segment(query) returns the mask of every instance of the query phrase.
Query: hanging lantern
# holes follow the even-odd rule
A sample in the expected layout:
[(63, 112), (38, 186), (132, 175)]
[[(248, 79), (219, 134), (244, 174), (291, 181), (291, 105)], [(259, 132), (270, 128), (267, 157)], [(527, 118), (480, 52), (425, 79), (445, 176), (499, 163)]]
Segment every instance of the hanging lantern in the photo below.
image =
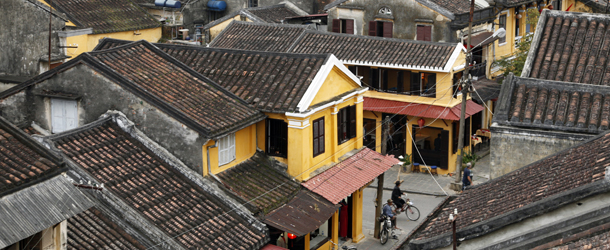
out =
[(521, 19), (522, 17), (521, 13), (520, 15), (519, 13), (516, 17), (518, 18), (516, 19)]
[(288, 238), (292, 240), (297, 238), (297, 236), (293, 234), (289, 233), (287, 233)]
[(417, 121), (420, 128), (422, 128), (424, 126), (425, 122), (426, 121), (422, 118), (421, 118)]

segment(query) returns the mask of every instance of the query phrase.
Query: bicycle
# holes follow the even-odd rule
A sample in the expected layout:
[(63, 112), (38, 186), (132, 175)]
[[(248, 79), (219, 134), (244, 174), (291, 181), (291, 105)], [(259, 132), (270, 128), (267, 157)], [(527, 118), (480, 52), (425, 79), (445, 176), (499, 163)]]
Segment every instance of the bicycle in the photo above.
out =
[(396, 204), (392, 204), (393, 207), (396, 212), (397, 215), (404, 211), (408, 219), (412, 221), (417, 221), (420, 217), (420, 213), (418, 208), (413, 205), (415, 204), (409, 200), (411, 199), (406, 198), (407, 194), (403, 192), (403, 196), (399, 198), (403, 200), (403, 207), (399, 209), (399, 208), (396, 207)]

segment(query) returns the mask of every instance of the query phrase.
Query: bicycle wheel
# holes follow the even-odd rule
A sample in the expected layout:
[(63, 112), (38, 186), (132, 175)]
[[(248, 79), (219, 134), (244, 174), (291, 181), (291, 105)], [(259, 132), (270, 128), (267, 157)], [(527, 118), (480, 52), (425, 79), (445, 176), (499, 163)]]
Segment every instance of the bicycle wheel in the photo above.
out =
[(380, 237), (380, 243), (383, 245), (387, 243), (389, 236), (389, 229), (384, 226), (381, 230), (379, 235)]
[(419, 219), (420, 215), (420, 213), (417, 207), (413, 206), (409, 206), (405, 211), (405, 213), (409, 220), (416, 221)]

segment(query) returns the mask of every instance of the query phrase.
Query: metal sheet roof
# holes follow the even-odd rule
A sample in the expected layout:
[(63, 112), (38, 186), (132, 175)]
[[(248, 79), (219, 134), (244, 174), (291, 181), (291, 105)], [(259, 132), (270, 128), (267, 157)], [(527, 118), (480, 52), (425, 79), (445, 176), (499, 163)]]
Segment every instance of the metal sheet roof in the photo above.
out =
[[(438, 118), (448, 120), (459, 121), (461, 109), (461, 104), (456, 105), (453, 107), (447, 107), (425, 104), (394, 101), (373, 98), (365, 97), (364, 100), (364, 110), (378, 112), (397, 114), (435, 119)], [(467, 118), (485, 109), (483, 106), (477, 104), (471, 100), (468, 100), (466, 106), (466, 118)]]
[(64, 176), (60, 175), (40, 183), (5, 196), (0, 199), (0, 229), (0, 249), (10, 245), (56, 224), (86, 210), (95, 204), (90, 200), (67, 180)]
[(342, 200), (371, 181), (378, 176), (386, 171), (400, 161), (392, 156), (384, 156), (377, 152), (367, 148), (364, 148), (359, 152), (339, 163), (333, 167), (301, 184), (310, 190), (322, 196), (330, 201), (334, 204), (338, 204)]
[(303, 189), (290, 201), (284, 205), (268, 214), (265, 218), (264, 223), (274, 227), (299, 236), (305, 235), (313, 231), (319, 227), (331, 217), (334, 212), (338, 209), (339, 205), (335, 205), (327, 200), (308, 190)]

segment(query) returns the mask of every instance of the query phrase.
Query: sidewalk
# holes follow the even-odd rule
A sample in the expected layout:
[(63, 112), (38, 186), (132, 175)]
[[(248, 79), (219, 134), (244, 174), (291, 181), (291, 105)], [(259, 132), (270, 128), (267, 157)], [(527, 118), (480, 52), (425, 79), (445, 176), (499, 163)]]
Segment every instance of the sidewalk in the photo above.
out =
[[(457, 193), (450, 189), (450, 183), (455, 182), (455, 177), (451, 177), (447, 175), (435, 175), (433, 176), (428, 173), (421, 173), (401, 172), (399, 166), (395, 166), (385, 172), (384, 183), (384, 189), (388, 190), (392, 190), (395, 185), (394, 183), (398, 178), (399, 173), (401, 178), (405, 182), (401, 185), (401, 189), (409, 193), (438, 196), (445, 196), (445, 192), (449, 195), (453, 195)], [(489, 180), (490, 172), (490, 166), (489, 151), (484, 151), (482, 152), (478, 152), (482, 158), (477, 161), (472, 171), (474, 175), (473, 181), (473, 185), (483, 183)], [(377, 188), (377, 181), (373, 181), (375, 182), (367, 187), (371, 188)]]

